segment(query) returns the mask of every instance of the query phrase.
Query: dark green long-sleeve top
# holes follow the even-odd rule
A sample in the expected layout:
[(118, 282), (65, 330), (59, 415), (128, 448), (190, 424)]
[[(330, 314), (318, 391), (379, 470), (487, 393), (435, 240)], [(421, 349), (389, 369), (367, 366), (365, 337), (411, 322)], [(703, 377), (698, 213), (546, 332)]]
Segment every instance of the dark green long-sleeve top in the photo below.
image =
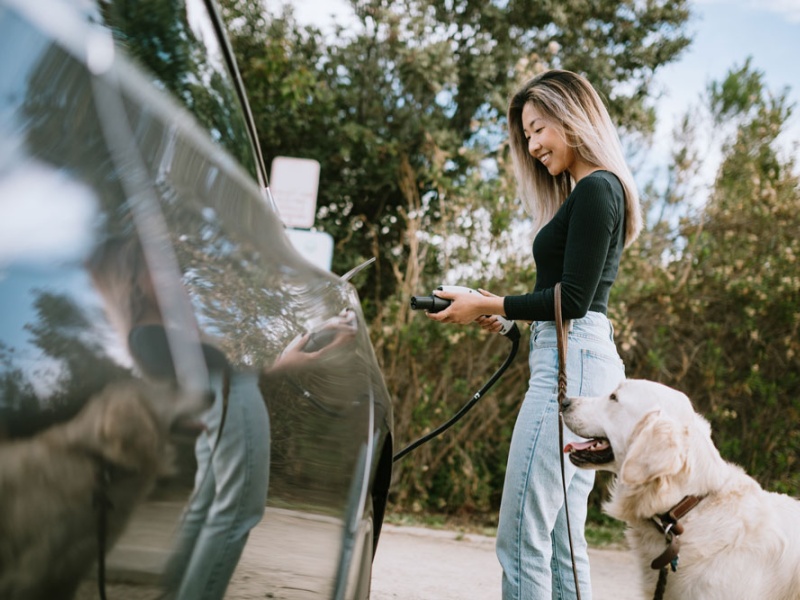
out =
[(562, 281), (562, 317), (569, 319), (582, 318), (589, 310), (607, 314), (609, 291), (617, 275), (625, 234), (625, 204), (623, 187), (615, 175), (607, 171), (595, 171), (581, 179), (550, 221), (539, 231), (533, 242), (533, 255), (536, 266), (536, 281), (533, 293), (504, 297), (504, 309), (507, 317), (514, 320), (537, 321), (551, 321), (555, 319), (554, 288), (556, 283)]

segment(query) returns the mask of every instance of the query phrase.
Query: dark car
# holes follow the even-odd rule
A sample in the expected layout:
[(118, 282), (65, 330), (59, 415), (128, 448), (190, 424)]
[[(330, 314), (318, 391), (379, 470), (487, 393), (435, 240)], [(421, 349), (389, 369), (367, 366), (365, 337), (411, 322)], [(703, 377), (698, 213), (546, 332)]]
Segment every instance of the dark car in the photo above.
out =
[[(392, 408), (355, 289), (346, 279), (306, 261), (292, 245), (273, 203), (244, 89), (218, 11), (210, 0), (0, 0), (0, 385), (0, 598), (63, 597), (34, 591), (36, 578), (59, 585), (78, 573), (78, 597), (94, 598), (98, 585), (114, 599), (175, 591), (165, 571), (178, 552), (176, 538), (187, 524), (184, 512), (213, 477), (240, 477), (239, 471), (220, 474), (211, 465), (224, 457), (224, 445), (255, 444), (260, 461), (247, 467), (266, 485), (265, 513), (242, 527), (250, 532), (227, 594), (232, 598), (368, 598), (372, 559), (386, 504), (392, 464)], [(131, 416), (95, 418), (103, 401), (122, 415), (137, 394), (145, 396), (150, 416), (167, 439), (158, 459), (170, 456), (169, 467), (150, 474), (142, 461), (147, 434)], [(123, 457), (118, 464), (98, 443), (101, 438)], [(254, 417), (233, 415), (249, 401)], [(81, 465), (96, 465), (83, 484)], [(135, 435), (112, 439), (123, 425)], [(201, 438), (208, 442), (205, 457), (199, 449)]]

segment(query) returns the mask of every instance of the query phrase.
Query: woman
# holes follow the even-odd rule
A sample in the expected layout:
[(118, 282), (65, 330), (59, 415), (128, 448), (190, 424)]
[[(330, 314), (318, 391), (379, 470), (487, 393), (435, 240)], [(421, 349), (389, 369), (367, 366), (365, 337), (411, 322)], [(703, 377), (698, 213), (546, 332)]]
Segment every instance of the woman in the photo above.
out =
[[(476, 320), (482, 328), (495, 332), (500, 327), (489, 314), (531, 322), (530, 381), (513, 433), (501, 505), (496, 551), (503, 569), (503, 599), (514, 600), (575, 597), (561, 481), (557, 393), (558, 358), (555, 325), (554, 286), (561, 281), (563, 318), (571, 320), (567, 366), (569, 395), (598, 395), (611, 391), (625, 374), (613, 340), (613, 329), (607, 317), (609, 291), (617, 275), (622, 250), (636, 239), (642, 224), (638, 194), (615, 129), (599, 95), (585, 78), (569, 71), (551, 70), (532, 78), (511, 99), (508, 111), (510, 145), (519, 193), (532, 217), (536, 234), (532, 247), (537, 272), (534, 290), (529, 294), (500, 297), (481, 289), (481, 294), (436, 293), (453, 301), (446, 310), (428, 316), (434, 320), (465, 324)], [(567, 460), (566, 471), (568, 501), (581, 597), (591, 598), (591, 585), (584, 529), (588, 496), (593, 486), (594, 471), (577, 470)], [(567, 442), (578, 439), (570, 432), (564, 431)]]

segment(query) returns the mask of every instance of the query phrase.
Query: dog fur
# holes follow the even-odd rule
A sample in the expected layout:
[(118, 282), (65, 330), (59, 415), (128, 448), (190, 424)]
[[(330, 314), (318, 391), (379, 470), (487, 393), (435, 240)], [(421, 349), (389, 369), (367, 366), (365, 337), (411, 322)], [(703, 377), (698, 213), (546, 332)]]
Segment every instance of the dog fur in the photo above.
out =
[(150, 385), (135, 379), (111, 384), (90, 399), (74, 418), (27, 439), (5, 443), (0, 448), (0, 595), (3, 600), (56, 600), (73, 598), (81, 580), (86, 576), (98, 558), (98, 512), (95, 495), (101, 488), (101, 476), (106, 478), (103, 493), (110, 503), (106, 513), (107, 551), (111, 548), (123, 530), (133, 510), (153, 487), (158, 476), (166, 473), (170, 465), (168, 446), (170, 427), (179, 419), (196, 413), (197, 400), (182, 396), (172, 386)]
[(664, 600), (800, 600), (800, 502), (786, 495), (767, 492), (739, 467), (723, 460), (712, 442), (710, 424), (695, 412), (687, 396), (666, 386), (645, 380), (626, 380), (610, 396), (569, 398), (564, 405), (564, 424), (575, 433), (598, 443), (567, 446), (572, 462), (582, 468), (603, 469), (617, 474), (604, 509), (609, 515), (626, 523), (628, 544), (640, 565), (645, 599), (653, 596), (659, 571), (653, 570), (650, 563), (666, 549), (665, 536), (655, 527), (652, 518), (671, 509), (687, 495), (705, 496), (703, 500), (680, 520), (685, 532), (679, 537), (680, 544), (678, 570), (668, 574)]

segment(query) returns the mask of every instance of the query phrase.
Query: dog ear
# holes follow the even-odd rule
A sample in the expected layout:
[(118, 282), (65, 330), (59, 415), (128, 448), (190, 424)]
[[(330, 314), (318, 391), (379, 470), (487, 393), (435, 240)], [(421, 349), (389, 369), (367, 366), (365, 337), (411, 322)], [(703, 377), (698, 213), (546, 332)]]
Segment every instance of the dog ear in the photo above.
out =
[(657, 479), (677, 474), (684, 466), (686, 459), (685, 445), (680, 430), (672, 420), (661, 416), (661, 411), (653, 411), (644, 416), (636, 426), (631, 436), (623, 463), (620, 470), (620, 480), (623, 484), (631, 486), (642, 485)]
[(110, 463), (133, 471), (150, 470), (158, 461), (160, 453), (160, 434), (154, 417), (148, 409), (146, 401), (140, 395), (145, 392), (138, 386), (118, 386), (108, 400), (101, 420), (99, 436), (100, 452)]

